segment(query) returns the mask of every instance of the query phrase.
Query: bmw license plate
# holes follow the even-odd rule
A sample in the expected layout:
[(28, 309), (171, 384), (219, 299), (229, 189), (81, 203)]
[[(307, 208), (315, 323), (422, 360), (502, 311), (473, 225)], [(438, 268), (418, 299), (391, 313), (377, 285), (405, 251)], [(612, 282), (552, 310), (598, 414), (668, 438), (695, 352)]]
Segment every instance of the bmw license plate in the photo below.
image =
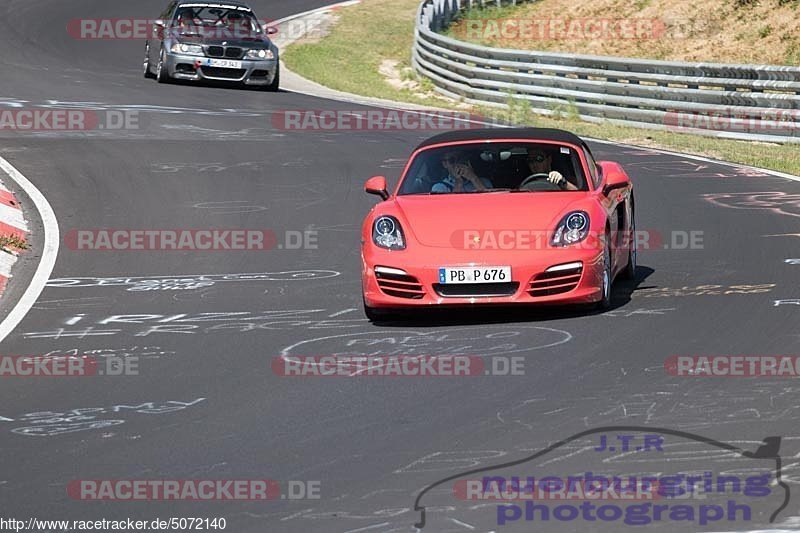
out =
[(453, 268), (443, 267), (439, 269), (439, 284), (445, 284), (474, 283), (502, 283), (511, 281), (511, 266), (497, 266), (495, 267), (463, 267)]
[(242, 67), (242, 63), (241, 61), (222, 59), (205, 59), (205, 66), (226, 68), (241, 69)]

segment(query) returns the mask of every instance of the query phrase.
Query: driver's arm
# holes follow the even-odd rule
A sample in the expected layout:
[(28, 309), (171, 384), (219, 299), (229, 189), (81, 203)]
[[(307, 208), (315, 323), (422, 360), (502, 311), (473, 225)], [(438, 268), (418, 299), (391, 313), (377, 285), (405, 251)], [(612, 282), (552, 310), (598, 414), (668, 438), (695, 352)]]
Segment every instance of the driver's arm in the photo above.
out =
[(455, 192), (461, 192), (461, 187), (458, 187), (462, 180), (467, 180), (472, 183), (472, 184), (476, 190), (486, 190), (486, 187), (481, 179), (477, 175), (471, 165), (470, 163), (458, 165), (457, 170), (458, 176), (463, 179), (457, 182), (458, 190)]
[(551, 183), (555, 184), (567, 190), (578, 190), (577, 186), (576, 186), (566, 179), (560, 172), (556, 171), (551, 171), (548, 175), (547, 181)]

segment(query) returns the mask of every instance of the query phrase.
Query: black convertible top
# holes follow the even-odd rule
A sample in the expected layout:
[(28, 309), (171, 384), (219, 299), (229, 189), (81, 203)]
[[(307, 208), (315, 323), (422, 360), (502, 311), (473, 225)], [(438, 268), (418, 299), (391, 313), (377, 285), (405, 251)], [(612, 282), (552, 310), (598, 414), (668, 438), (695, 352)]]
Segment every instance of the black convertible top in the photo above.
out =
[(180, 0), (176, 7), (183, 7), (188, 5), (193, 6), (206, 6), (210, 7), (215, 6), (218, 4), (224, 6), (228, 6), (240, 8), (250, 11), (252, 11), (249, 5), (239, 0), (222, 0), (218, 1), (210, 0)]
[(416, 150), (432, 145), (444, 143), (470, 141), (492, 140), (500, 138), (511, 138), (537, 140), (545, 140), (568, 143), (580, 146), (585, 146), (584, 141), (572, 133), (564, 130), (543, 128), (485, 128), (481, 129), (468, 129), (456, 130), (436, 135), (424, 141), (417, 146)]

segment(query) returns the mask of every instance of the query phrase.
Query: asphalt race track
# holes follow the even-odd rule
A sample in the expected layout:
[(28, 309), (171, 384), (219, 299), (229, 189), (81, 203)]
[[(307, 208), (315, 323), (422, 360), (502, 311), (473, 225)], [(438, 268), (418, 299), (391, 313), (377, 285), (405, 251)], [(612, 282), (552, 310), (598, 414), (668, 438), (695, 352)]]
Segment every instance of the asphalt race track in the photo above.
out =
[[(67, 21), (78, 18), (156, 17), (165, 2), (6, 0), (0, 7), (0, 42), (4, 53), (0, 108), (45, 106), (141, 111), (138, 130), (17, 134), (2, 132), (0, 153), (44, 193), (57, 215), (63, 241), (50, 285), (0, 349), (1, 354), (74, 353), (137, 358), (139, 375), (80, 378), (4, 378), (0, 387), (0, 516), (79, 520), (226, 517), (228, 532), (277, 532), (414, 531), (414, 500), (421, 489), (458, 471), (521, 458), (580, 431), (607, 426), (642, 426), (685, 431), (754, 451), (767, 436), (781, 436), (782, 477), (795, 491), (800, 480), (797, 385), (791, 378), (684, 378), (667, 375), (663, 361), (673, 354), (797, 354), (800, 337), (800, 265), (786, 260), (800, 257), (800, 183), (785, 178), (648, 150), (592, 143), (596, 158), (620, 161), (636, 183), (637, 227), (670, 240), (673, 234), (702, 232), (702, 247), (641, 250), (636, 281), (616, 283), (614, 309), (603, 314), (566, 309), (419, 315), (405, 322), (370, 325), (361, 311), (359, 245), (361, 220), (376, 199), (363, 193), (364, 179), (382, 173), (395, 185), (401, 164), (424, 135), (417, 132), (293, 132), (274, 129), (269, 114), (286, 109), (361, 109), (353, 105), (289, 93), (156, 83), (141, 76), (141, 41), (79, 41), (66, 34)], [(272, 372), (271, 360), (280, 354), (317, 355), (353, 353), (505, 355), (524, 358), (525, 375), (434, 378), (285, 378)], [(261, 252), (114, 252), (70, 250), (63, 237), (73, 229), (210, 227), (318, 232), (318, 248)], [(259, 479), (319, 481), (321, 499), (262, 501), (82, 501), (67, 496), (67, 485), (77, 479)], [(443, 492), (429, 503), (427, 531), (470, 531), (495, 511), (447, 509)], [(275, 19), (326, 4), (316, 0), (253, 1), (258, 16)], [(522, 521), (495, 528), (500, 531), (619, 531), (626, 528), (602, 523), (538, 525)], [(611, 468), (594, 454), (573, 451), (562, 458), (563, 474)], [(746, 531), (764, 526), (769, 512), (750, 523), (719, 522), (701, 530)], [(775, 524), (796, 518), (800, 500), (789, 500)], [(689, 445), (675, 461), (708, 457)], [(663, 531), (686, 531), (673, 523), (653, 523)]]

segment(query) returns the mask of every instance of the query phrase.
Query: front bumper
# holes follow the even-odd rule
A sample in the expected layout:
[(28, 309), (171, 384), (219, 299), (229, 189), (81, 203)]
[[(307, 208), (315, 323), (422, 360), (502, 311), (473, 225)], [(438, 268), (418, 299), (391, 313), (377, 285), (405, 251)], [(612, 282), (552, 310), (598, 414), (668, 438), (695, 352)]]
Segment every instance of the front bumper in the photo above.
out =
[(278, 59), (264, 60), (251, 60), (247, 59), (237, 60), (243, 64), (241, 69), (202, 66), (201, 63), (210, 58), (173, 53), (166, 53), (166, 60), (164, 65), (170, 77), (181, 80), (197, 81), (206, 80), (235, 82), (247, 85), (270, 85), (273, 81), (278, 69)]
[[(572, 248), (542, 250), (534, 253), (518, 251), (509, 252), (449, 250), (445, 258), (440, 250), (424, 259), (403, 251), (384, 250), (370, 244), (362, 248), (362, 288), (366, 305), (376, 308), (407, 308), (437, 306), (461, 306), (527, 304), (577, 304), (598, 302), (602, 296), (603, 254), (601, 250)], [(469, 267), (473, 266), (511, 266), (512, 279), (504, 284), (471, 284), (467, 286), (439, 284), (439, 271), (440, 267)], [(547, 270), (572, 263), (580, 264), (580, 269)]]

